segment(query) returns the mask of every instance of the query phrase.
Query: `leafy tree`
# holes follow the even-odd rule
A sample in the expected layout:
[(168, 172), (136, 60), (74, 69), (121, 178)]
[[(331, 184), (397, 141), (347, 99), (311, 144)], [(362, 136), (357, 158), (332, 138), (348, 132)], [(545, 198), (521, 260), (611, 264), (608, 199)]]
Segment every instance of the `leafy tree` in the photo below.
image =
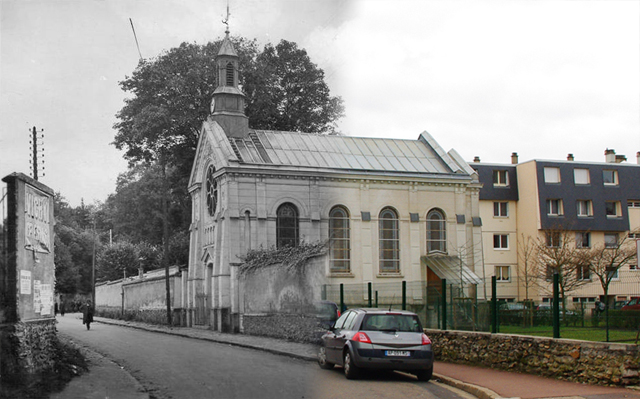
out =
[(122, 241), (106, 247), (99, 255), (96, 262), (96, 268), (97, 280), (102, 281), (117, 280), (123, 278), (124, 274), (128, 276), (137, 275), (141, 264), (139, 259), (137, 250), (135, 245), (127, 241)]
[(246, 113), (252, 127), (257, 129), (327, 133), (336, 133), (336, 122), (344, 113), (342, 98), (330, 96), (330, 91), (324, 80), (324, 71), (311, 61), (306, 51), (297, 47), (296, 43), (283, 40), (277, 46), (267, 44), (262, 52), (256, 57), (256, 61), (245, 75), (245, 84), (243, 88), (248, 97)]

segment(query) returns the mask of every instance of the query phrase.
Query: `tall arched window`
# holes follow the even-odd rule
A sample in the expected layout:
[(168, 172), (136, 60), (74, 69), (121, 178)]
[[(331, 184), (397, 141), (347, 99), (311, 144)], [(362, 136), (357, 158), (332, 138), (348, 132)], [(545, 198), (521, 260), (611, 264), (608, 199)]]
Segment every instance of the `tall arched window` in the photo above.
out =
[(277, 243), (277, 248), (290, 247), (294, 247), (298, 245), (299, 230), (298, 223), (298, 212), (296, 207), (290, 203), (284, 203), (278, 208), (277, 213), (276, 225)]
[(331, 209), (329, 216), (330, 259), (330, 268), (332, 272), (350, 272), (350, 234), (349, 213), (344, 207), (338, 206)]
[(234, 67), (233, 65), (230, 61), (226, 66), (226, 86), (234, 86)]
[(206, 194), (207, 208), (210, 216), (214, 216), (216, 211), (218, 199), (218, 187), (216, 179), (214, 178), (215, 170), (212, 164), (207, 170), (206, 179)]
[(439, 252), (446, 253), (446, 223), (444, 215), (440, 210), (433, 209), (427, 215), (427, 252), (430, 253)]
[(397, 273), (400, 271), (399, 264), (399, 224), (397, 212), (390, 208), (385, 208), (380, 212), (379, 217), (379, 265), (381, 273)]

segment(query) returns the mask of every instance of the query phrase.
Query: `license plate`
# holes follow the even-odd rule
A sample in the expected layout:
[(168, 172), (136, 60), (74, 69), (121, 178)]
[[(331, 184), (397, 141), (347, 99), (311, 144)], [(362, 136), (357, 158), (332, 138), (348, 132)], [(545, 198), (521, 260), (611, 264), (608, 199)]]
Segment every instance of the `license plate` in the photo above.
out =
[(408, 357), (412, 354), (411, 353), (410, 351), (402, 351), (392, 350), (388, 350), (384, 352), (386, 356), (397, 356)]

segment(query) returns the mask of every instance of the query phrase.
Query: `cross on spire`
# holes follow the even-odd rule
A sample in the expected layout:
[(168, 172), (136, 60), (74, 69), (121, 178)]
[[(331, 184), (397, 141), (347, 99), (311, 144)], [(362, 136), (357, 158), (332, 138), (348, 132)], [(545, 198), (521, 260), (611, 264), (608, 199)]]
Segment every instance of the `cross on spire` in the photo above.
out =
[(227, 0), (227, 12), (226, 19), (222, 20), (222, 22), (226, 25), (226, 29), (225, 32), (228, 36), (229, 32), (229, 18), (230, 14), (229, 9), (229, 1)]

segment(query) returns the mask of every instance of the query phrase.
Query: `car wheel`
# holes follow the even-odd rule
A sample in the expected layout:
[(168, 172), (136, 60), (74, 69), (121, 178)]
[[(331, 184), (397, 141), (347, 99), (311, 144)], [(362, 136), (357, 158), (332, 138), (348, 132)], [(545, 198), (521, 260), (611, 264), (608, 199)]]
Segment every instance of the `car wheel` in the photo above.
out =
[(324, 347), (320, 347), (318, 355), (318, 363), (321, 369), (332, 369), (334, 366), (334, 364), (327, 361), (326, 352), (326, 348)]
[(346, 379), (357, 379), (360, 374), (360, 370), (353, 362), (352, 355), (349, 350), (347, 350), (344, 357), (344, 371)]
[(432, 376), (433, 372), (433, 367), (430, 368), (426, 370), (420, 370), (415, 373), (419, 381), (426, 382), (430, 380)]

